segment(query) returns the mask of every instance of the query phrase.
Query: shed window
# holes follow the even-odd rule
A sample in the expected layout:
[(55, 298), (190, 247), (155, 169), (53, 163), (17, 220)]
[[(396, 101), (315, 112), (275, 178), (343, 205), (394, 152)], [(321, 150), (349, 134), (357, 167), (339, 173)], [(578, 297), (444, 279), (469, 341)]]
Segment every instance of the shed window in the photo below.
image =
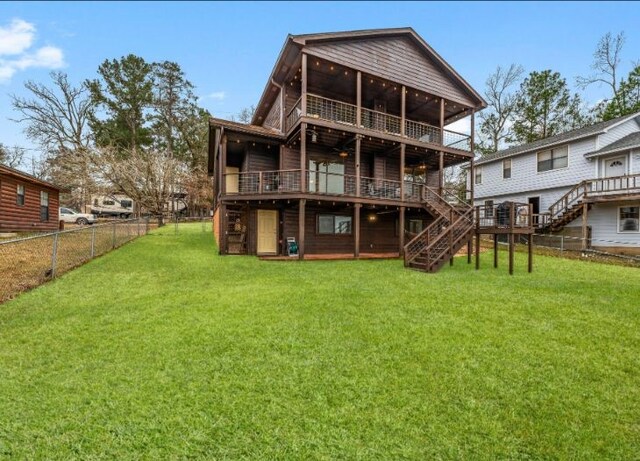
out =
[(503, 162), (503, 179), (511, 179), (512, 161), (511, 159), (505, 159)]
[(40, 199), (40, 217), (41, 221), (48, 221), (49, 219), (49, 196), (48, 192), (42, 191), (41, 190)]
[(564, 168), (568, 166), (568, 147), (564, 145), (564, 147), (552, 149), (538, 153), (537, 160), (537, 171), (540, 172), (548, 171), (556, 169)]
[(474, 180), (475, 184), (482, 184), (482, 167), (475, 167), (474, 171), (474, 175), (475, 179)]
[(639, 205), (634, 207), (620, 207), (619, 210), (618, 228), (619, 232), (640, 232), (640, 209)]
[(24, 206), (25, 202), (25, 189), (24, 185), (18, 184), (17, 187), (17, 191), (16, 202), (17, 206)]
[(351, 234), (352, 222), (352, 216), (330, 215), (318, 215), (317, 230), (318, 234)]

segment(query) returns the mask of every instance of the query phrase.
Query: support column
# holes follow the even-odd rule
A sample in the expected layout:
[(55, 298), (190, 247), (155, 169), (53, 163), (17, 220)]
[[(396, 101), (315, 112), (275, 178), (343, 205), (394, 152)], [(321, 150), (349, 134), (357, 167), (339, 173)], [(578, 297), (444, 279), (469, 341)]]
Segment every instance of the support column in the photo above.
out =
[(226, 195), (226, 177), (225, 172), (226, 174), (227, 158), (227, 136), (223, 134), (221, 146), (220, 164), (221, 176), (220, 191), (222, 196)]
[(299, 204), (299, 212), (298, 241), (298, 249), (299, 259), (304, 259), (305, 249), (305, 221), (306, 203), (306, 199), (300, 199)]
[(357, 110), (356, 111), (356, 125), (358, 128), (362, 126), (361, 118), (362, 116), (362, 104), (361, 100), (362, 96), (362, 75), (361, 71), (357, 71), (356, 78), (356, 106)]
[(405, 187), (404, 178), (405, 162), (405, 158), (406, 146), (403, 142), (400, 145), (400, 179), (399, 177), (400, 183), (400, 200), (403, 201), (405, 200)]
[(442, 192), (444, 185), (444, 174), (443, 170), (444, 166), (444, 154), (443, 152), (439, 152), (439, 167), (438, 188), (438, 194), (442, 196)]
[(528, 235), (528, 272), (530, 273), (532, 272), (533, 264), (533, 233), (532, 233)]
[(469, 185), (470, 193), (470, 202), (473, 206), (474, 202), (474, 174), (475, 152), (475, 111), (472, 111), (471, 116), (470, 148), (472, 157), (471, 156), (470, 173), (470, 187)]
[(509, 274), (513, 276), (514, 256), (514, 234), (509, 232)]
[(401, 136), (405, 137), (406, 133), (406, 87), (403, 85), (401, 88)]
[(308, 81), (307, 74), (308, 76), (307, 69), (307, 54), (303, 52), (301, 60), (301, 113), (303, 117), (307, 117), (307, 85)]
[(480, 234), (476, 232), (475, 245), (475, 269), (479, 271), (480, 265)]
[(300, 138), (300, 186), (302, 194), (307, 192), (306, 181), (307, 183), (307, 171), (306, 148), (306, 139), (307, 123), (302, 122), (300, 126), (301, 127)]
[(472, 260), (472, 244), (473, 238), (471, 237), (467, 243), (467, 260), (468, 264), (471, 264)]
[(444, 129), (445, 105), (445, 101), (444, 98), (441, 98), (440, 101), (439, 121), (440, 135), (440, 140), (441, 146), (445, 144), (444, 134), (445, 136)]
[(494, 268), (498, 268), (498, 236), (497, 234), (493, 234), (493, 238), (494, 258)]
[(588, 215), (588, 205), (584, 202), (582, 206), (583, 207), (582, 214), (582, 243), (581, 248), (584, 252), (588, 247), (588, 218), (587, 213)]
[(354, 255), (355, 258), (359, 258), (360, 252), (360, 227), (361, 204), (355, 204), (354, 207)]
[(405, 213), (406, 207), (400, 207), (399, 214), (399, 252), (400, 256), (404, 256), (405, 236)]
[(227, 254), (227, 223), (228, 219), (227, 214), (227, 207), (225, 203), (221, 203), (219, 209), (219, 246), (219, 254), (223, 255)]
[(361, 135), (356, 135), (355, 148), (355, 162), (356, 184), (356, 196), (359, 197), (361, 196), (361, 168), (360, 164), (361, 158)]

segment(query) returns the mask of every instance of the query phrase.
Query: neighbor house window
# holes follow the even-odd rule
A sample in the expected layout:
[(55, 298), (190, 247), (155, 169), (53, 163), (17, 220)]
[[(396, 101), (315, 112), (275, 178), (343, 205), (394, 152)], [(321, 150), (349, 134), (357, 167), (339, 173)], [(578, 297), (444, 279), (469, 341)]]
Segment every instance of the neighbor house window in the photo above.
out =
[(474, 172), (474, 183), (477, 184), (482, 184), (482, 167), (475, 167)]
[(568, 166), (568, 146), (563, 146), (565, 147), (556, 148), (541, 152), (538, 153), (537, 160), (537, 171), (540, 172), (548, 171), (556, 169), (564, 168)]
[(511, 179), (512, 161), (511, 159), (507, 159), (503, 161), (503, 179)]
[(351, 234), (352, 224), (352, 216), (330, 215), (318, 215), (317, 230), (318, 234)]
[(48, 192), (42, 191), (41, 190), (40, 199), (40, 217), (41, 221), (48, 221), (49, 219), (49, 196)]
[(24, 206), (25, 200), (25, 189), (24, 185), (17, 184), (17, 193), (16, 204), (19, 206)]
[(633, 206), (631, 207), (619, 207), (618, 228), (619, 232), (640, 232), (640, 206)]

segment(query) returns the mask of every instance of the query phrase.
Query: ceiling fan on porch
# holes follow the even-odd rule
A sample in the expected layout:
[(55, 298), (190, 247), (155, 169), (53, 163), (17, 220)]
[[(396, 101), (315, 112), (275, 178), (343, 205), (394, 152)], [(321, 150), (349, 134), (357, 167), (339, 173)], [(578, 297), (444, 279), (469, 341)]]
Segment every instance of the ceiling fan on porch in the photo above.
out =
[(347, 158), (355, 152), (355, 150), (353, 147), (349, 147), (349, 144), (353, 143), (356, 138), (354, 137), (344, 142), (337, 146), (332, 148), (334, 152), (337, 152), (339, 156), (343, 159)]

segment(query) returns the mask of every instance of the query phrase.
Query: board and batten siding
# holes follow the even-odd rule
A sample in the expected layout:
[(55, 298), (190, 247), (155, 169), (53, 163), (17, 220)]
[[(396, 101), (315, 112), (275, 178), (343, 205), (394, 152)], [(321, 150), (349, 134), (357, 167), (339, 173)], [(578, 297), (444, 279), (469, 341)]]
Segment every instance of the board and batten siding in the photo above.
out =
[(614, 142), (628, 135), (640, 131), (640, 126), (636, 119), (631, 119), (619, 125), (615, 126), (611, 128), (605, 133), (599, 135), (598, 140), (598, 144), (597, 149), (601, 149)]
[(574, 142), (569, 144), (568, 155), (568, 167), (542, 172), (537, 171), (537, 152), (533, 152), (511, 157), (511, 178), (503, 180), (503, 160), (501, 159), (477, 167), (482, 169), (482, 184), (475, 184), (475, 198), (481, 199), (501, 196), (528, 193), (553, 189), (570, 188), (583, 180), (595, 177), (595, 162), (585, 159), (584, 155), (595, 150), (596, 142), (594, 137)]
[(386, 37), (373, 39), (369, 38), (360, 40), (333, 41), (324, 43), (311, 43), (305, 46), (304, 51), (311, 55), (407, 86), (471, 107), (475, 107), (476, 104), (467, 92), (453, 82), (451, 78), (420, 50), (416, 44), (406, 37)]

